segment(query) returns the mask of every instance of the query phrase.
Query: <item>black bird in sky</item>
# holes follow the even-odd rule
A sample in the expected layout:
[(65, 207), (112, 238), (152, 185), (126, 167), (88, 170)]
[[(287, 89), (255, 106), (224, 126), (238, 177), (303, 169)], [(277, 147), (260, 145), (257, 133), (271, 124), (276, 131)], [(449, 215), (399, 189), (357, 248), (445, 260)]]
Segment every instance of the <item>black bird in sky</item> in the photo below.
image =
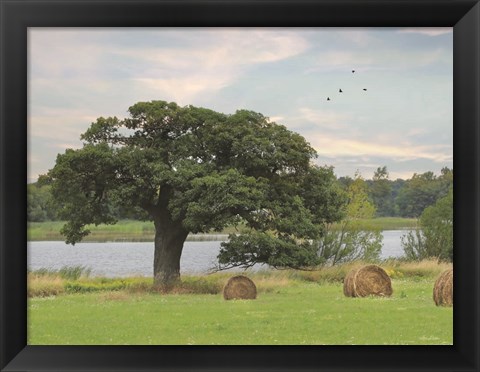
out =
[(355, 70), (352, 70), (352, 73), (355, 73)]
[(367, 91), (367, 89), (365, 88), (362, 89), (365, 91)]
[(327, 101), (331, 100), (329, 99), (331, 98), (327, 97)]
[(343, 92), (340, 88), (339, 91), (341, 94)]

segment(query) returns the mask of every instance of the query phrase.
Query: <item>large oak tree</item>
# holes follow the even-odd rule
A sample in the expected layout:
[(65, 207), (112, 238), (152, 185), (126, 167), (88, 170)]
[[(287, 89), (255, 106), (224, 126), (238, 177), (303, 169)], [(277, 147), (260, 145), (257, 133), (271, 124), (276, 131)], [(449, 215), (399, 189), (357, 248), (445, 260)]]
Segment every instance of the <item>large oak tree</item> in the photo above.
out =
[(248, 232), (240, 235), (233, 234), (222, 245), (219, 260), (221, 267), (250, 266), (256, 263), (266, 263), (275, 267), (303, 267), (318, 263), (317, 249), (311, 242), (322, 234), (324, 224), (341, 218), (345, 200), (331, 168), (311, 165), (316, 153), (303, 137), (269, 120), (260, 113), (244, 110), (228, 115), (203, 108), (179, 105), (162, 101), (138, 102), (129, 109), (129, 117), (122, 119), (116, 117), (98, 118), (82, 136), (83, 148), (77, 150), (69, 149), (58, 155), (55, 166), (48, 173), (54, 199), (61, 206), (59, 214), (67, 221), (62, 230), (67, 243), (75, 244), (88, 234), (88, 224), (112, 224), (116, 222), (111, 206), (143, 211), (144, 218), (153, 221), (155, 227), (154, 280), (155, 285), (170, 284), (180, 278), (180, 259), (184, 243), (188, 234), (221, 230), (227, 226), (241, 223), (249, 227)]

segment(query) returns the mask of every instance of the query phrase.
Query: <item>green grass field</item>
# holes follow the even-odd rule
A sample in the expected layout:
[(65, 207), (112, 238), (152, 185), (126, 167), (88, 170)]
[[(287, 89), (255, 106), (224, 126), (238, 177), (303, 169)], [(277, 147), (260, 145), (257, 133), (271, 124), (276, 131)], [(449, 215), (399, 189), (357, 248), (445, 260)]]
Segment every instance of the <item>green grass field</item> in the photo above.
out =
[[(84, 238), (84, 241), (153, 241), (154, 235), (154, 227), (152, 222), (146, 222), (130, 220), (120, 220), (114, 225), (107, 225), (93, 226), (89, 227), (91, 234)], [(59, 233), (64, 223), (60, 221), (50, 221), (48, 222), (32, 222), (28, 224), (28, 240), (35, 241), (45, 241), (64, 240), (64, 237)], [(371, 228), (377, 228), (383, 230), (393, 230), (415, 228), (417, 223), (416, 219), (388, 217), (376, 218), (363, 221), (366, 229)], [(212, 232), (212, 234), (228, 234), (238, 232), (234, 227), (230, 227), (219, 233)], [(203, 240), (212, 238), (201, 234), (188, 237), (192, 240)]]
[[(182, 286), (171, 294), (161, 294), (148, 289), (151, 278), (110, 279), (100, 278), (81, 278), (74, 281), (57, 277), (50, 277), (62, 291), (57, 296), (30, 297), (28, 304), (28, 343), (32, 345), (165, 345), (169, 344), (182, 345), (376, 345), (440, 345), (453, 343), (453, 308), (436, 307), (431, 296), (435, 276), (448, 265), (431, 262), (423, 263), (404, 263), (399, 265), (383, 264), (392, 279), (393, 295), (389, 298), (348, 298), (344, 296), (339, 278), (350, 266), (327, 269), (323, 272), (268, 272), (249, 275), (257, 285), (258, 295), (256, 300), (224, 300), (221, 293), (222, 285), (231, 274), (224, 273), (203, 277), (184, 277)], [(37, 280), (47, 280), (48, 276), (30, 273), (29, 286), (46, 286)], [(47, 293), (39, 291), (31, 295), (41, 296)]]

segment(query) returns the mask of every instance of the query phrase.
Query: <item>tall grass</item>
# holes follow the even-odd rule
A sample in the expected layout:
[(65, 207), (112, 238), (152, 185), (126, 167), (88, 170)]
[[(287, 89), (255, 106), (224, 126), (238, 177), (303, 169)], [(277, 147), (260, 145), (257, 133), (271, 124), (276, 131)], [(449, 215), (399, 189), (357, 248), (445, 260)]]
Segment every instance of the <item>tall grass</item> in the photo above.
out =
[[(154, 288), (152, 278), (146, 277), (113, 278), (97, 277), (89, 277), (90, 273), (89, 268), (80, 267), (68, 267), (57, 270), (42, 269), (28, 273), (28, 295), (32, 297), (58, 295), (62, 294), (119, 291), (125, 291), (129, 293), (145, 293), (158, 292), (158, 289)], [(258, 293), (267, 293), (276, 291), (288, 286), (294, 286), (307, 282), (311, 282), (321, 285), (331, 283), (341, 283), (349, 271), (368, 263), (357, 261), (350, 263), (329, 267), (324, 267), (309, 271), (287, 270), (272, 270), (248, 271), (244, 274), (248, 276), (256, 283)], [(390, 259), (379, 263), (385, 270), (391, 278), (433, 279), (446, 269), (451, 268), (451, 264), (428, 260), (417, 262), (408, 262)], [(225, 284), (230, 277), (237, 274), (225, 272), (220, 272), (208, 275), (200, 276), (183, 275), (181, 281), (163, 292), (173, 294), (220, 294)]]
[(452, 263), (440, 261), (432, 258), (419, 261), (408, 261), (400, 259), (390, 259), (383, 261), (382, 266), (386, 271), (390, 277), (395, 278), (409, 277), (426, 278), (434, 278), (441, 274), (444, 271), (453, 267)]
[(50, 276), (42, 275), (38, 276), (33, 274), (28, 274), (27, 281), (27, 293), (28, 297), (46, 297), (59, 295), (65, 293), (65, 280), (58, 276)]
[(29, 271), (29, 274), (36, 276), (47, 276), (59, 277), (62, 279), (73, 280), (77, 280), (81, 277), (89, 277), (91, 273), (91, 269), (82, 265), (78, 265), (76, 266), (64, 266), (58, 270), (46, 268), (42, 268), (35, 270)]

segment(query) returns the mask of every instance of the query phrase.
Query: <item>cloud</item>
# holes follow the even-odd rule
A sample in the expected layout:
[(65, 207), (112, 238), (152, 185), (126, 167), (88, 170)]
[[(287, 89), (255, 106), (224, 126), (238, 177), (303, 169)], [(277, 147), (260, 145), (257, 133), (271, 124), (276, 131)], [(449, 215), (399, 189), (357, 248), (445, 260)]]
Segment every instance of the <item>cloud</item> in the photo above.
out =
[(410, 51), (389, 47), (380, 51), (370, 51), (366, 50), (354, 52), (346, 51), (332, 51), (323, 53), (318, 55), (316, 63), (305, 71), (306, 74), (321, 72), (349, 71), (354, 68), (358, 74), (368, 71), (382, 71), (409, 70), (416, 69), (432, 65), (441, 62), (450, 63), (451, 58), (451, 54), (440, 48), (421, 51)]
[(397, 31), (399, 33), (413, 33), (420, 34), (433, 37), (451, 33), (453, 32), (453, 28), (451, 27), (442, 27), (434, 28), (424, 27), (421, 27), (417, 28), (404, 28)]
[[(308, 45), (304, 39), (293, 33), (274, 33), (267, 31), (249, 31), (230, 30), (228, 31), (218, 31), (216, 37), (210, 36), (207, 41), (199, 46), (195, 45), (185, 49), (167, 48), (162, 48), (145, 53), (141, 58), (147, 65), (151, 67), (135, 74), (131, 80), (137, 84), (143, 84), (145, 89), (161, 92), (185, 104), (193, 101), (204, 94), (214, 93), (236, 82), (255, 65), (276, 62), (289, 58), (305, 51)], [(115, 53), (122, 57), (128, 55), (132, 57), (139, 52), (135, 50), (120, 50)]]
[[(41, 173), (54, 162), (55, 155), (66, 147), (81, 146), (79, 137), (98, 116), (125, 116), (129, 106), (135, 102), (154, 99), (175, 101), (181, 105), (190, 104), (227, 112), (243, 107), (271, 115), (270, 119), (302, 134), (319, 152), (320, 158), (353, 174), (355, 168), (370, 169), (387, 164), (391, 173), (432, 168), (443, 162), (450, 164), (452, 157), (451, 134), (451, 41), (449, 37), (429, 38), (452, 32), (452, 28), (368, 29), (349, 29), (341, 30), (315, 29), (181, 28), (120, 30), (116, 29), (34, 29), (29, 30), (29, 134), (37, 167), (30, 170)], [(368, 87), (368, 95), (348, 93), (360, 87)], [(341, 96), (333, 96), (341, 86), (345, 93)], [(422, 162), (422, 168), (417, 167), (416, 162)], [(326, 103), (327, 95), (333, 100)]]
[[(82, 78), (93, 81), (111, 79), (120, 80), (133, 85), (133, 89), (149, 90), (153, 93), (160, 92), (164, 95), (185, 103), (189, 103), (203, 94), (220, 90), (240, 79), (250, 69), (256, 65), (280, 61), (302, 53), (309, 47), (304, 37), (295, 32), (283, 30), (239, 29), (195, 29), (197, 32), (168, 30), (168, 37), (176, 37), (177, 45), (162, 43), (162, 37), (166, 35), (160, 28), (156, 33), (157, 43), (150, 45), (129, 43), (122, 45), (119, 39), (123, 34), (114, 30), (106, 31), (97, 30), (85, 34), (81, 32), (49, 31), (34, 31), (29, 33), (30, 44), (29, 55), (31, 75), (36, 78), (45, 77), (49, 79), (61, 78), (65, 80)], [(105, 35), (109, 35), (111, 43), (103, 43)], [(201, 43), (196, 39), (201, 35)], [(153, 30), (147, 34), (151, 37)]]
[(274, 122), (278, 123), (285, 119), (283, 116), (271, 116), (273, 117), (269, 117), (269, 122)]
[(84, 132), (92, 122), (96, 120), (97, 116), (94, 116), (80, 110), (66, 109), (60, 108), (56, 109), (50, 108), (45, 108), (34, 115), (29, 115), (27, 121), (29, 137), (38, 140), (53, 140), (56, 142), (65, 142), (69, 143), (73, 140), (77, 140), (80, 145), (80, 134)]
[(342, 50), (337, 50), (333, 51), (321, 52), (317, 57), (313, 67), (308, 68), (305, 72), (306, 74), (320, 71), (327, 72), (341, 70), (349, 71), (353, 68), (357, 70), (365, 69), (373, 65), (375, 61), (373, 56), (371, 54), (364, 52), (353, 52)]
[(143, 93), (148, 92), (148, 96), (153, 97), (164, 97), (168, 100), (175, 101), (181, 105), (185, 105), (194, 101), (195, 97), (217, 91), (228, 85), (229, 81), (224, 78), (226, 77), (214, 76), (197, 75), (181, 78), (183, 77), (165, 79), (145, 78), (137, 78), (131, 79), (130, 83), (134, 91)]
[(302, 107), (298, 110), (300, 114), (296, 121), (299, 122), (309, 122), (315, 124), (315, 130), (320, 129), (325, 129), (332, 130), (336, 131), (343, 130), (349, 127), (347, 123), (352, 119), (351, 115), (330, 110), (317, 110), (306, 107)]
[(398, 141), (390, 143), (386, 142), (351, 139), (342, 138), (341, 136), (327, 135), (323, 133), (309, 137), (309, 141), (320, 155), (332, 157), (343, 156), (368, 157), (372, 156), (379, 157), (391, 158), (398, 162), (408, 161), (418, 159), (426, 159), (436, 163), (442, 164), (452, 161), (452, 147), (448, 145), (421, 145)]

